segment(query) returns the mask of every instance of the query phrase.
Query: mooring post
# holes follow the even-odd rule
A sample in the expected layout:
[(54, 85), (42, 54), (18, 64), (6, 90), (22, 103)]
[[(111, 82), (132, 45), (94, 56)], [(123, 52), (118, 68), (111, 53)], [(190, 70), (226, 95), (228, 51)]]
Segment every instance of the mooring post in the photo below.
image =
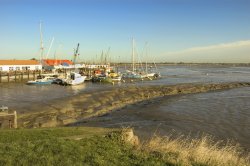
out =
[(13, 128), (17, 128), (17, 112), (15, 110), (13, 113), (14, 117)]
[(8, 72), (8, 84), (10, 80), (10, 72)]
[(23, 81), (23, 70), (21, 73), (21, 81)]
[(33, 72), (33, 80), (35, 80), (35, 69)]
[(17, 73), (15, 69), (14, 73), (15, 77), (15, 83), (16, 81), (16, 75)]
[(28, 74), (27, 72), (28, 76), (27, 74), (28, 77), (28, 81), (29, 79), (29, 70), (27, 70)]

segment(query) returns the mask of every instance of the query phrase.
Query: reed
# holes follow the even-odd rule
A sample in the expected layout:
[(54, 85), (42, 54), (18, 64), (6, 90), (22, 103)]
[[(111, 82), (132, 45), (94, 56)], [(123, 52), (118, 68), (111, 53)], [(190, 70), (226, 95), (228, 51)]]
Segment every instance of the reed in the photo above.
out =
[(243, 150), (238, 145), (231, 142), (225, 143), (221, 141), (215, 142), (211, 136), (204, 136), (198, 139), (185, 138), (182, 136), (175, 138), (170, 137), (172, 136), (161, 137), (157, 136), (153, 136), (149, 141), (143, 143), (140, 147), (141, 150), (159, 156), (169, 163), (175, 165), (194, 166), (192, 165), (206, 166), (204, 165), (211, 166), (245, 166), (249, 165), (249, 155), (245, 154)]

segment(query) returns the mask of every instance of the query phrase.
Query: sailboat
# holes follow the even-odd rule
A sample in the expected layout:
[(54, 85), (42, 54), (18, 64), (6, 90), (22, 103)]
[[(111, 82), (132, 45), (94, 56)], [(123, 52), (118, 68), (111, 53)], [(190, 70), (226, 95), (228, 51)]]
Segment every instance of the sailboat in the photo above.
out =
[(122, 77), (125, 78), (134, 79), (138, 79), (142, 78), (140, 74), (136, 72), (135, 67), (135, 51), (134, 46), (135, 48), (135, 42), (133, 37), (132, 42), (132, 71), (128, 70), (126, 70), (126, 72), (122, 74)]
[[(148, 55), (147, 57), (148, 51), (148, 45), (146, 41), (146, 59), (145, 57), (146, 61), (146, 68), (145, 73), (141, 73), (142, 78), (147, 78), (151, 80), (153, 79), (151, 78), (155, 78), (160, 76), (158, 73), (154, 72), (152, 72), (152, 68), (150, 66), (150, 71), (148, 71), (148, 65), (147, 61), (148, 57), (147, 59)], [(154, 62), (155, 66), (156, 68), (156, 65)]]
[[(41, 73), (37, 78), (36, 80), (32, 80), (27, 82), (28, 85), (39, 85), (52, 84), (52, 83), (55, 78), (55, 77), (47, 75), (43, 75), (41, 70)], [(43, 55), (44, 51), (43, 39), (42, 30), (42, 24), (40, 21), (40, 63), (42, 64)]]

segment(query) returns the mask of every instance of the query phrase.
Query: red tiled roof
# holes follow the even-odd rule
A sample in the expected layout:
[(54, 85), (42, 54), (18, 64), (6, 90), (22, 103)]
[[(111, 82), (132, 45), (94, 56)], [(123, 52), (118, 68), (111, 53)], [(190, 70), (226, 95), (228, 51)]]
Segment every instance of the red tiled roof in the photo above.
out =
[(0, 65), (39, 65), (40, 63), (36, 60), (0, 60)]
[(48, 59), (44, 59), (43, 61), (46, 65), (51, 66), (57, 65), (61, 65), (65, 63), (69, 65), (72, 65), (74, 63), (72, 61), (68, 60), (62, 60)]

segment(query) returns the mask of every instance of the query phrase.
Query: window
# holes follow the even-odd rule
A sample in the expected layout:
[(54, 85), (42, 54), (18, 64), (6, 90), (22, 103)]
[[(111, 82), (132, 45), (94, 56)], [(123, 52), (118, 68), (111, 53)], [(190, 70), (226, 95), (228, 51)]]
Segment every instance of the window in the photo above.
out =
[(9, 71), (13, 71), (15, 69), (13, 67), (9, 67)]
[(39, 66), (35, 66), (35, 69), (38, 70), (39, 70)]
[(0, 67), (0, 71), (4, 70), (2, 69), (4, 68)]
[(20, 69), (20, 67), (16, 67), (16, 70), (19, 71)]
[(22, 70), (26, 70), (26, 69), (25, 65), (23, 68), (22, 66)]

